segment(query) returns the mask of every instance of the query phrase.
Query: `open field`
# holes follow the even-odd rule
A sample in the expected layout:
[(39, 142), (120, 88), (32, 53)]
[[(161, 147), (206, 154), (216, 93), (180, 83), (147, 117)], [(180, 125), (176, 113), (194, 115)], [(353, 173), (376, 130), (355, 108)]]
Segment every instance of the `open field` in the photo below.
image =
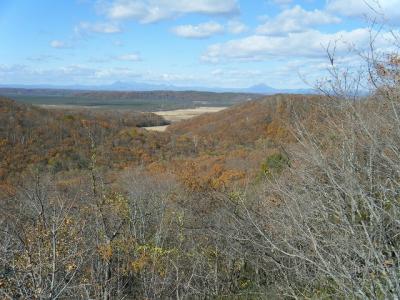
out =
[[(198, 108), (186, 109), (180, 109), (168, 111), (164, 111), (154, 112), (156, 114), (162, 117), (167, 121), (173, 123), (192, 118), (207, 113), (213, 113), (218, 112), (225, 109), (227, 107), (196, 107)], [(163, 132), (167, 129), (169, 125), (161, 126), (145, 127), (147, 130)]]
[(167, 130), (165, 129), (167, 129), (169, 125), (165, 125), (163, 126), (157, 126), (147, 127), (143, 127), (147, 130), (152, 131), (163, 132)]
[(220, 111), (226, 108), (227, 107), (196, 107), (198, 108), (188, 109), (180, 109), (168, 111), (165, 111), (153, 112), (163, 117), (167, 120), (171, 122), (175, 122), (192, 118), (200, 115), (206, 113), (212, 113)]

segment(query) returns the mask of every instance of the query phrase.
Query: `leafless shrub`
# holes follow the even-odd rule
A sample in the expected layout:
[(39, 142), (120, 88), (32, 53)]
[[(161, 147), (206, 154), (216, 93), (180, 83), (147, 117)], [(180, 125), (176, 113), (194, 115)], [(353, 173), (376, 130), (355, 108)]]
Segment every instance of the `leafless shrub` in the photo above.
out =
[[(279, 279), (275, 282), (282, 294), (296, 298), (311, 297), (377, 299), (396, 299), (400, 293), (400, 204), (399, 200), (400, 182), (400, 143), (399, 60), (396, 53), (374, 55), (375, 48), (371, 43), (370, 54), (365, 62), (367, 73), (361, 72), (347, 78), (335, 68), (333, 56), (331, 56), (333, 79), (325, 90), (334, 101), (333, 105), (327, 105), (321, 109), (323, 121), (320, 130), (324, 132), (318, 135), (305, 124), (298, 123), (294, 131), (299, 145), (288, 150), (291, 163), (282, 175), (267, 179), (264, 190), (259, 190), (254, 194), (241, 197), (242, 214), (235, 219), (233, 228), (238, 228), (232, 239), (248, 241), (254, 254), (252, 264), (277, 275)], [(367, 76), (367, 81), (375, 87), (369, 97), (360, 97), (357, 93), (362, 76)]]

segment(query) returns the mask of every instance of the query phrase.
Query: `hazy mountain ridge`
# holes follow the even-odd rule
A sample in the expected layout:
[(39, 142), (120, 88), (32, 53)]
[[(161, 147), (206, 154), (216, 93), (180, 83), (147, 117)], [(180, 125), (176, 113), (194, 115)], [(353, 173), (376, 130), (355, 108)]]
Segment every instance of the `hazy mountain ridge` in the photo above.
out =
[(170, 91), (187, 91), (210, 92), (217, 92), (248, 93), (265, 94), (265, 95), (281, 93), (294, 94), (306, 94), (315, 93), (314, 89), (277, 89), (264, 84), (259, 84), (245, 88), (226, 88), (212, 87), (190, 86), (179, 86), (164, 84), (153, 84), (137, 82), (130, 83), (118, 81), (111, 84), (105, 85), (60, 85), (42, 84), (32, 85), (10, 84), (6, 85), (4, 84), (0, 84), (0, 89), (25, 89), (58, 90), (65, 90), (67, 91), (72, 90), (95, 91)]

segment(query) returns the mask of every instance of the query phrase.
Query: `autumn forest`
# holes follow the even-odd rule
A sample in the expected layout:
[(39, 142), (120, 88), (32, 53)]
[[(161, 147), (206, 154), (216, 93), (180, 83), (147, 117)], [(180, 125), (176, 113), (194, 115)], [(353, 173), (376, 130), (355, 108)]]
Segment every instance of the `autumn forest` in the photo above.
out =
[[(266, 26), (258, 26), (256, 35), (227, 42), (222, 36), (251, 34), (237, 22), (168, 28), (168, 40), (178, 43), (177, 35), (200, 44), (210, 38), (199, 34), (200, 29), (214, 30), (221, 43), (211, 45), (201, 58), (215, 64), (237, 60), (231, 69), (217, 69), (210, 78), (201, 73), (209, 66), (193, 67), (191, 59), (181, 66), (192, 65), (190, 80), (236, 80), (245, 63), (254, 65), (279, 56), (277, 64), (286, 60), (281, 55), (307, 57), (307, 64), (316, 62), (326, 68), (326, 73), (312, 82), (312, 89), (269, 93), (241, 89), (209, 91), (175, 90), (169, 85), (159, 85), (167, 90), (101, 90), (62, 88), (0, 87), (0, 299), (317, 299), (400, 299), (400, 31), (382, 32), (372, 26), (366, 51), (346, 53), (332, 42), (324, 49), (324, 63), (306, 43), (319, 44), (332, 36), (307, 28), (312, 24), (297, 20), (293, 15), (300, 14), (302, 20), (308, 17), (322, 26), (341, 26), (338, 18), (325, 15), (334, 10), (304, 10), (297, 4), (288, 12), (264, 19)], [(96, 17), (110, 21), (110, 28), (104, 23), (78, 23), (72, 40), (52, 40), (50, 47), (70, 58), (80, 42), (85, 53), (90, 42), (101, 44), (100, 34), (139, 34), (117, 27), (130, 23), (157, 36), (165, 25), (192, 14), (224, 18), (239, 11), (238, 1), (178, 1), (185, 9), (169, 4), (175, 1), (66, 1), (87, 7), (96, 2)], [(135, 64), (135, 74), (118, 66), (102, 72), (80, 67), (77, 76), (71, 68), (63, 67), (61, 73), (69, 79), (84, 78), (106, 80), (116, 70), (131, 78), (154, 76), (155, 72), (136, 74), (146, 62), (137, 52), (87, 63)], [(182, 46), (179, 59), (161, 56), (154, 64), (170, 63), (176, 69), (192, 53)], [(17, 64), (16, 70), (26, 72), (21, 78), (48, 75), (45, 68), (35, 72)], [(380, 35), (396, 37), (386, 49), (375, 45)], [(0, 83), (13, 71), (0, 64)], [(258, 80), (259, 73), (245, 72), (243, 82)], [(162, 78), (179, 83), (182, 77), (164, 73)], [(278, 52), (264, 54), (281, 38)], [(50, 71), (50, 82), (60, 80), (56, 71)], [(294, 78), (282, 78), (277, 75), (281, 83), (290, 85)], [(281, 35), (268, 32), (277, 29), (289, 31)], [(114, 48), (123, 49), (123, 43), (110, 42)], [(243, 7), (259, 1), (240, 1)], [(50, 55), (51, 64), (63, 63)], [(256, 48), (267, 40), (260, 53)], [(286, 25), (287, 15), (295, 21)], [(288, 10), (290, 1), (281, 1)], [(151, 43), (135, 43), (145, 48)], [(291, 45), (286, 36), (296, 39)], [(172, 45), (165, 43), (166, 54)], [(349, 37), (356, 39), (360, 30)]]

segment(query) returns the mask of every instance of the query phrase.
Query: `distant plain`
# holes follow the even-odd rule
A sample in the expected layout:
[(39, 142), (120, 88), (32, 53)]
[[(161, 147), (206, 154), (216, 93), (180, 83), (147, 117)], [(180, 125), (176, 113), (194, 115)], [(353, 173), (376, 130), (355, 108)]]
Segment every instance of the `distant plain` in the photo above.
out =
[(201, 107), (226, 107), (256, 99), (263, 96), (259, 94), (243, 93), (222, 93), (187, 91), (181, 91), (177, 92), (167, 91), (135, 92), (117, 92), (109, 91), (105, 92), (93, 91), (55, 90), (5, 89), (0, 89), (0, 95), (11, 98), (21, 103), (37, 105), (41, 106), (45, 105), (48, 107), (53, 106), (56, 108), (77, 108), (81, 107), (98, 108), (127, 109), (146, 112), (157, 111), (166, 111), (180, 109), (187, 109)]

